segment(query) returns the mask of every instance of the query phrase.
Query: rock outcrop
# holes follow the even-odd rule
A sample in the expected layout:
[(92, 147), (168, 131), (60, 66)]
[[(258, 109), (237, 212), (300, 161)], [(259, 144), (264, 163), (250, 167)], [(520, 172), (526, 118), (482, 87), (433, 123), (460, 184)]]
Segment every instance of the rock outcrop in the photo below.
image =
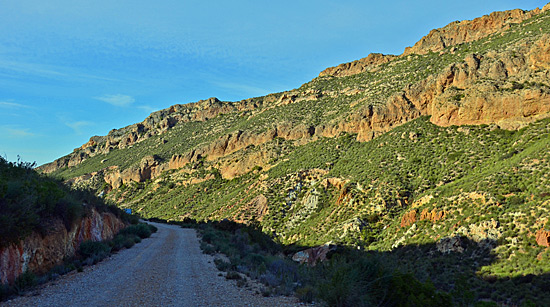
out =
[(456, 231), (465, 236), (473, 241), (478, 243), (483, 242), (495, 241), (502, 236), (502, 229), (499, 222), (493, 219), (489, 221), (485, 221), (475, 224), (471, 224), (466, 226), (462, 226)]
[(117, 232), (126, 226), (121, 220), (111, 213), (101, 213), (92, 208), (90, 215), (83, 218), (68, 231), (61, 220), (57, 220), (53, 221), (46, 234), (42, 234), (35, 232), (17, 244), (11, 244), (0, 249), (0, 283), (11, 283), (20, 275), (27, 270), (37, 273), (44, 273), (56, 265), (62, 263), (64, 259), (74, 256), (80, 244), (87, 240), (99, 241), (101, 240), (112, 239)]
[(450, 66), (434, 80), (414, 89), (406, 90), (405, 95), (424, 113), (432, 116), (431, 121), (435, 124), (442, 126), (457, 125), (474, 125), (494, 123), (506, 129), (517, 129), (537, 119), (548, 116), (550, 109), (550, 89), (544, 84), (548, 77), (548, 72), (540, 69), (544, 59), (550, 56), (549, 50), (540, 47), (548, 43), (549, 35), (544, 35), (530, 48), (526, 47), (515, 55), (505, 51), (498, 53), (494, 52), (481, 56), (474, 54), (467, 56), (462, 63), (454, 64)]
[(378, 66), (382, 64), (387, 63), (396, 58), (398, 56), (392, 55), (385, 55), (377, 53), (371, 53), (366, 57), (352, 62), (341, 64), (335, 67), (331, 67), (324, 70), (319, 74), (319, 77), (328, 76), (343, 77), (360, 73), (367, 71), (372, 71), (376, 70)]
[(419, 216), (417, 210), (412, 210), (404, 214), (401, 219), (400, 227), (407, 227), (413, 224), (418, 220), (424, 220), (433, 222), (437, 222), (443, 220), (446, 216), (446, 211), (438, 211), (437, 209), (433, 209), (430, 211), (427, 209), (423, 209)]
[(201, 121), (205, 121), (221, 114), (248, 110), (252, 110), (272, 101), (274, 98), (268, 94), (263, 100), (253, 99), (247, 99), (237, 102), (223, 102), (215, 98), (211, 98), (193, 103), (185, 104), (178, 104), (162, 110), (151, 113), (144, 121), (119, 129), (114, 129), (109, 132), (107, 136), (94, 136), (84, 145), (76, 149), (70, 154), (53, 162), (40, 166), (38, 169), (45, 173), (50, 173), (65, 167), (71, 167), (79, 164), (91, 157), (101, 154), (106, 154), (115, 149), (123, 149), (145, 140), (153, 136), (163, 134), (180, 122)]
[(293, 255), (292, 260), (303, 264), (304, 263), (310, 266), (315, 266), (317, 263), (325, 261), (329, 252), (336, 250), (336, 245), (327, 244), (320, 246), (311, 248), (298, 252)]
[(435, 222), (440, 221), (444, 219), (446, 215), (446, 212), (444, 211), (439, 211), (435, 209), (434, 209), (431, 211), (427, 210), (429, 209), (425, 209), (421, 212), (420, 216), (420, 220), (427, 220), (433, 222)]
[(463, 253), (465, 249), (465, 241), (463, 237), (457, 236), (453, 236), (455, 237), (444, 238), (440, 240), (436, 243), (436, 247), (438, 251), (445, 254), (454, 253)]
[(401, 220), (400, 227), (407, 227), (413, 224), (417, 221), (417, 211), (415, 210), (413, 210), (408, 212), (403, 215)]
[(535, 235), (537, 244), (541, 246), (550, 247), (550, 231), (547, 231), (543, 229), (540, 229)]
[(405, 49), (403, 55), (413, 54), (411, 53), (422, 54), (430, 52), (437, 52), (447, 47), (478, 40), (492, 34), (509, 28), (513, 24), (519, 23), (536, 15), (548, 9), (547, 5), (543, 10), (537, 9), (530, 11), (526, 11), (518, 9), (500, 12), (494, 12), (488, 15), (471, 20), (457, 21), (449, 24), (442, 28), (432, 30), (429, 34), (424, 37), (413, 46)]
[(162, 164), (162, 160), (156, 155), (149, 156), (145, 156), (140, 162), (139, 165), (123, 170), (121, 170), (116, 166), (105, 169), (98, 173), (103, 177), (104, 181), (109, 184), (113, 188), (117, 188), (124, 184), (131, 182), (143, 182), (156, 177), (163, 171), (168, 169), (170, 162)]
[[(448, 47), (470, 42), (475, 41), (493, 34), (510, 28), (512, 24), (520, 23), (543, 12), (550, 10), (550, 4), (548, 4), (541, 9), (535, 9), (531, 11), (526, 11), (518, 9), (508, 11), (496, 12), (472, 20), (456, 21), (449, 24), (442, 28), (435, 29), (418, 41), (414, 46), (406, 48), (400, 57), (406, 56), (412, 54), (425, 54), (431, 52), (438, 52)], [(325, 69), (319, 75), (319, 77), (326, 76), (343, 77), (374, 70), (381, 64), (389, 62), (398, 57), (394, 55), (385, 55), (377, 53), (373, 53), (364, 58)], [(542, 62), (548, 63), (548, 60)]]

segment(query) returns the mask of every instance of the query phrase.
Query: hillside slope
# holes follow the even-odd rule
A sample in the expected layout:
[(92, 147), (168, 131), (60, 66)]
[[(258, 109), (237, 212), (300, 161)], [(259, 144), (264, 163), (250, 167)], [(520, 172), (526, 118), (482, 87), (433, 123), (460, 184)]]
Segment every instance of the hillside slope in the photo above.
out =
[(87, 240), (95, 241), (112, 239), (115, 234), (129, 223), (129, 215), (125, 214), (118, 208), (108, 205), (90, 191), (73, 189), (56, 180), (36, 173), (32, 168), (33, 164), (21, 162), (9, 162), (0, 157), (0, 299), (4, 298), (6, 287), (27, 271), (38, 274), (44, 273), (74, 256), (81, 243)]
[[(186, 105), (178, 105), (153, 113), (142, 122), (95, 137), (69, 155), (41, 167), (42, 171), (104, 192), (106, 197), (147, 217), (181, 220), (187, 217), (198, 219), (229, 219), (246, 223), (257, 223), (281, 243), (313, 246), (330, 241), (376, 251), (397, 251), (396, 263), (450, 291), (461, 273), (448, 260), (475, 261), (478, 265), (468, 282), (494, 300), (520, 302), (527, 296), (542, 292), (549, 269), (550, 224), (547, 213), (550, 208), (550, 52), (550, 4), (542, 9), (493, 13), (471, 21), (455, 22), (431, 32), (399, 56), (374, 54), (360, 60), (327, 69), (320, 76), (296, 89), (236, 102), (223, 102), (213, 98)], [(508, 279), (531, 275), (526, 283), (516, 285), (522, 294), (497, 291)], [(493, 261), (477, 260), (481, 253), (467, 254), (472, 244), (480, 251), (490, 251)], [(414, 257), (404, 251), (413, 246), (420, 248)], [(543, 278), (535, 283), (532, 276)]]

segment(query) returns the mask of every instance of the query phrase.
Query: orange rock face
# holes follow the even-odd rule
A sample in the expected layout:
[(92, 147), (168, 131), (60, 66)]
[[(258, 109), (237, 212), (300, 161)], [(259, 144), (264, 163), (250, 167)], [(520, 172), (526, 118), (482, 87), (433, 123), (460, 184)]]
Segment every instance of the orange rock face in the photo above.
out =
[(374, 69), (381, 64), (387, 63), (397, 57), (394, 55), (385, 55), (377, 53), (371, 53), (366, 57), (352, 62), (341, 64), (335, 67), (331, 67), (326, 69), (319, 74), (319, 77), (325, 76), (330, 75), (328, 76), (342, 77), (357, 74), (362, 72), (369, 71)]
[(439, 51), (447, 47), (477, 40), (488, 36), (496, 32), (509, 28), (511, 23), (519, 23), (540, 13), (542, 11), (538, 9), (530, 11), (525, 11), (518, 9), (507, 11), (497, 12), (477, 18), (473, 20), (467, 20), (459, 22), (454, 22), (442, 28), (433, 30), (419, 41), (412, 47), (405, 48), (403, 55), (413, 54), (411, 53), (422, 54)]
[(544, 229), (540, 229), (536, 234), (536, 240), (537, 244), (541, 246), (550, 247), (550, 231), (545, 231)]
[(124, 223), (111, 213), (100, 213), (94, 210), (91, 215), (84, 218), (68, 232), (61, 220), (54, 221), (48, 233), (43, 236), (38, 233), (33, 233), (22, 241), (17, 244), (12, 244), (4, 248), (0, 249), (0, 283), (12, 283), (19, 275), (28, 270), (37, 273), (44, 273), (53, 267), (63, 262), (64, 258), (73, 257), (81, 242), (88, 240), (99, 241), (113, 238), (116, 233), (126, 226)]
[(408, 212), (403, 215), (400, 226), (403, 227), (407, 227), (413, 224), (418, 220), (427, 220), (433, 222), (439, 221), (444, 219), (446, 215), (446, 211), (437, 211), (435, 208), (431, 211), (424, 209), (418, 217), (418, 211), (414, 210)]
[(417, 221), (417, 212), (416, 210), (412, 210), (412, 211), (405, 213), (402, 218), (400, 226), (403, 227), (407, 227), (413, 224)]
[(550, 69), (550, 34), (545, 34), (542, 38), (535, 43), (533, 47), (530, 51), (528, 55), (529, 57), (529, 61), (533, 70), (539, 69)]
[(445, 218), (446, 214), (444, 211), (438, 211), (435, 209), (434, 208), (431, 212), (426, 209), (425, 209), (421, 212), (420, 219), (421, 220), (428, 220), (434, 222), (442, 220)]

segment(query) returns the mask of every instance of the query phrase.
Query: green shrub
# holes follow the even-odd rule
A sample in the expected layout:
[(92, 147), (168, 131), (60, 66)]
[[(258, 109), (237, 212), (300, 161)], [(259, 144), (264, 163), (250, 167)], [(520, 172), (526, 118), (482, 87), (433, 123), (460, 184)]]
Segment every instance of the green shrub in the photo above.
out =
[(451, 306), (452, 302), (451, 298), (448, 294), (437, 292), (433, 284), (427, 282), (423, 283), (419, 281), (410, 274), (395, 273), (392, 279), (391, 288), (391, 295), (390, 300), (392, 305), (403, 306)]
[(84, 259), (89, 258), (94, 259), (94, 262), (101, 260), (108, 256), (111, 250), (110, 246), (104, 242), (98, 242), (89, 240), (83, 242), (80, 244), (79, 253)]
[(297, 288), (296, 291), (296, 297), (302, 302), (308, 303), (312, 303), (315, 297), (316, 297), (315, 290), (311, 285), (305, 285), (307, 286)]
[(49, 271), (49, 275), (51, 276), (58, 275), (64, 275), (70, 272), (76, 268), (77, 267), (73, 264), (62, 264), (64, 265), (60, 265), (56, 266)]
[(126, 239), (126, 237), (120, 234), (117, 234), (113, 239), (111, 242), (112, 251), (117, 251), (123, 248), (124, 244), (124, 242)]
[(61, 217), (65, 226), (67, 230), (70, 230), (76, 221), (83, 216), (84, 210), (81, 202), (75, 200), (70, 196), (66, 196), (61, 199), (56, 203), (55, 207), (55, 211), (57, 215)]
[(34, 287), (37, 283), (37, 276), (33, 273), (29, 271), (26, 271), (18, 277), (15, 281), (14, 286), (15, 291), (19, 294), (20, 294), (25, 290), (29, 288)]
[(135, 225), (139, 223), (139, 217), (135, 215), (129, 215), (128, 220), (130, 224)]
[(215, 259), (214, 262), (218, 270), (222, 271), (226, 271), (232, 267), (231, 265), (232, 264), (221, 259)]
[(202, 234), (202, 241), (203, 241), (210, 244), (212, 243), (214, 238), (216, 237), (216, 233), (212, 231), (207, 231)]
[(225, 277), (225, 278), (231, 280), (238, 280), (242, 279), (241, 275), (237, 272), (233, 271), (228, 271)]
[(127, 231), (123, 230), (117, 234), (113, 240), (110, 243), (113, 251), (117, 251), (123, 248), (130, 248), (136, 244), (136, 243), (140, 243), (142, 239), (141, 239), (140, 235), (135, 234), (140, 231), (134, 230)]
[(134, 246), (136, 242), (135, 241), (132, 237), (126, 237), (123, 243), (123, 246), (126, 248), (130, 248)]
[(8, 299), (12, 292), (9, 286), (10, 285), (0, 284), (0, 302), (5, 300)]
[(341, 266), (339, 264), (337, 268), (332, 268), (331, 272), (324, 282), (321, 283), (318, 290), (320, 298), (326, 302), (330, 306), (361, 306), (361, 298), (364, 294), (360, 289), (358, 271), (348, 266)]
[(510, 206), (518, 206), (524, 203), (525, 201), (524, 197), (516, 195), (511, 195), (513, 196), (509, 196), (506, 200), (506, 204)]
[(255, 253), (251, 253), (246, 255), (245, 256), (243, 259), (244, 262), (252, 265), (255, 267), (259, 267), (260, 265), (265, 263), (267, 262), (266, 258), (262, 255)]
[(216, 253), (216, 249), (215, 246), (212, 245), (205, 242), (201, 242), (200, 247), (203, 253), (211, 255)]
[[(141, 224), (135, 225), (131, 225), (120, 231), (121, 234), (133, 234), (140, 237), (141, 238), (146, 238), (150, 237), (153, 231), (152, 225), (145, 224)], [(154, 229), (156, 230), (156, 226)]]

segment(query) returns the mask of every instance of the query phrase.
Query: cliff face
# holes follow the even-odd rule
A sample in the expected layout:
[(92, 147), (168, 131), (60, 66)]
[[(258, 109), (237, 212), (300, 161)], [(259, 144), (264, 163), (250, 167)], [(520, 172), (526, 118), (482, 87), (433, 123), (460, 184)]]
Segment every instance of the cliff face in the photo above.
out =
[(328, 76), (342, 77), (357, 74), (362, 72), (375, 70), (381, 64), (387, 63), (396, 58), (396, 55), (386, 55), (374, 53), (370, 54), (365, 58), (348, 63), (341, 64), (335, 67), (331, 67), (326, 69), (319, 74), (319, 77)]
[[(298, 125), (290, 123), (279, 123), (269, 130), (259, 134), (248, 131), (239, 131), (224, 135), (214, 141), (187, 152), (174, 155), (167, 161), (151, 156), (144, 157), (138, 165), (125, 169), (114, 166), (73, 180), (88, 179), (92, 175), (109, 184), (112, 189), (131, 182), (141, 182), (158, 177), (164, 171), (178, 169), (190, 163), (195, 163), (202, 158), (212, 161), (223, 158), (250, 146), (257, 146), (279, 138), (292, 141), (310, 142), (322, 137), (335, 137), (344, 132), (357, 134), (357, 141), (368, 141), (381, 134), (423, 115), (431, 115), (431, 122), (440, 126), (461, 125), (495, 124), (505, 129), (518, 129), (536, 120), (550, 116), (550, 92), (548, 87), (542, 85), (550, 76), (547, 70), (540, 70), (548, 63), (545, 59), (550, 55), (548, 40), (549, 36), (545, 35), (530, 48), (526, 47), (523, 53), (513, 56), (508, 52), (492, 53), (482, 56), (471, 54), (465, 57), (462, 61), (447, 67), (442, 73), (408, 86), (401, 91), (389, 97), (384, 105), (364, 107), (336, 123), (323, 123), (316, 126)], [(243, 157), (233, 162), (224, 162), (221, 170), (222, 177), (230, 179), (248, 172), (256, 165), (261, 165), (261, 161), (269, 160), (270, 153), (264, 152), (263, 156)], [(78, 165), (83, 153), (78, 153), (68, 160), (70, 165)], [(61, 162), (57, 161), (45, 168), (58, 169)]]
[(403, 104), (411, 103), (423, 114), (432, 116), (431, 121), (439, 126), (463, 125), (496, 124), (505, 129), (518, 129), (535, 120), (549, 116), (550, 108), (550, 92), (546, 85), (549, 75), (547, 70), (542, 69), (544, 60), (549, 54), (549, 35), (545, 34), (531, 46), (527, 45), (519, 47), (513, 51), (489, 52), (483, 56), (476, 54), (469, 54), (463, 61), (449, 66), (442, 74), (425, 80), (403, 90)]
[(64, 167), (72, 167), (77, 165), (89, 158), (101, 154), (106, 154), (115, 149), (123, 149), (150, 138), (164, 133), (179, 123), (185, 123), (193, 121), (206, 121), (221, 114), (253, 109), (258, 107), (257, 102), (252, 99), (249, 99), (237, 102), (222, 102), (215, 98), (209, 98), (209, 99), (183, 105), (179, 104), (150, 114), (143, 122), (135, 124), (119, 129), (114, 129), (109, 132), (107, 136), (93, 136), (87, 143), (76, 149), (70, 154), (53, 162), (39, 167), (40, 170), (45, 173), (50, 173)]
[[(449, 24), (442, 28), (432, 30), (412, 47), (407, 47), (400, 57), (406, 56), (412, 54), (425, 54), (429, 52), (439, 52), (447, 47), (475, 41), (493, 34), (510, 28), (511, 25), (520, 23), (532, 17), (550, 10), (550, 4), (548, 4), (541, 9), (537, 9), (530, 11), (524, 11), (519, 9), (501, 12), (494, 12), (488, 15), (471, 20), (457, 21)], [(385, 55), (373, 53), (362, 59), (328, 68), (321, 72), (319, 76), (328, 76), (343, 77), (377, 69), (381, 65), (398, 57), (394, 55)]]
[(429, 52), (438, 52), (449, 46), (454, 46), (463, 43), (471, 42), (488, 36), (491, 34), (504, 30), (509, 29), (512, 24), (522, 23), (521, 22), (548, 10), (550, 6), (546, 5), (543, 9), (537, 9), (530, 11), (525, 11), (518, 9), (500, 12), (494, 12), (488, 15), (471, 20), (459, 21), (454, 22), (442, 28), (432, 30), (429, 34), (424, 37), (413, 46), (405, 48), (404, 55), (413, 54), (423, 54)]
[[(249, 172), (256, 166), (267, 168), (280, 150), (264, 150), (246, 153), (246, 149), (269, 143), (277, 139), (289, 141), (298, 146), (326, 137), (333, 138), (345, 133), (356, 134), (356, 141), (365, 142), (423, 115), (430, 115), (432, 123), (440, 126), (494, 124), (505, 129), (518, 129), (550, 114), (550, 89), (548, 85), (550, 61), (550, 36), (544, 33), (542, 19), (550, 8), (550, 4), (543, 8), (530, 11), (515, 10), (494, 13), (469, 21), (456, 22), (432, 31), (400, 56), (372, 54), (363, 59), (326, 69), (314, 80), (298, 89), (276, 94), (234, 102), (223, 102), (213, 98), (184, 105), (175, 105), (152, 114), (140, 123), (109, 132), (108, 136), (96, 136), (69, 155), (41, 167), (42, 172), (54, 172), (64, 168), (76, 168), (85, 161), (99, 155), (107, 156), (111, 151), (129, 149), (150, 138), (158, 138), (158, 144), (144, 146), (151, 154), (138, 156), (132, 166), (112, 165), (102, 166), (94, 172), (70, 180), (73, 182), (102, 181), (108, 184), (106, 192), (131, 182), (142, 182), (159, 177), (163, 172), (197, 164), (202, 160), (216, 163), (223, 178), (230, 179)], [(280, 109), (289, 110), (318, 109), (324, 113), (336, 112), (323, 109), (323, 103), (343, 100), (349, 101), (348, 110), (329, 120), (305, 120), (301, 116), (281, 121), (265, 120), (258, 130), (252, 125), (236, 124), (240, 129), (235, 129), (229, 124), (220, 124), (210, 130), (196, 131), (191, 135), (167, 144), (163, 136), (174, 129), (190, 123), (206, 123), (228, 117), (235, 121), (244, 118), (251, 121), (261, 117), (269, 118)], [(419, 68), (428, 71), (440, 61), (434, 52), (438, 52), (440, 58), (452, 58), (451, 63), (425, 77), (407, 83), (398, 81), (419, 73), (397, 71), (390, 79), (362, 84), (354, 76), (380, 76), (398, 66), (421, 61), (429, 55), (433, 61)], [(178, 144), (201, 138), (207, 140), (165, 157), (157, 156), (155, 151), (161, 151), (163, 146), (186, 147)], [(371, 94), (381, 83), (386, 92), (394, 83), (405, 85), (388, 95)], [(512, 26), (530, 19), (532, 24), (541, 25), (528, 32)], [(484, 47), (506, 35), (511, 36), (505, 47), (497, 45), (493, 49)], [(484, 43), (476, 46), (481, 51), (469, 50), (465, 44), (484, 39)]]
[(0, 283), (12, 283), (19, 275), (28, 270), (37, 273), (44, 273), (56, 265), (62, 263), (64, 258), (70, 257), (74, 256), (80, 244), (87, 240), (99, 241), (113, 238), (118, 231), (125, 227), (124, 223), (111, 213), (100, 213), (93, 209), (91, 215), (83, 218), (68, 231), (60, 220), (53, 220), (45, 236), (35, 232), (17, 244), (11, 244), (4, 248), (0, 249)]

